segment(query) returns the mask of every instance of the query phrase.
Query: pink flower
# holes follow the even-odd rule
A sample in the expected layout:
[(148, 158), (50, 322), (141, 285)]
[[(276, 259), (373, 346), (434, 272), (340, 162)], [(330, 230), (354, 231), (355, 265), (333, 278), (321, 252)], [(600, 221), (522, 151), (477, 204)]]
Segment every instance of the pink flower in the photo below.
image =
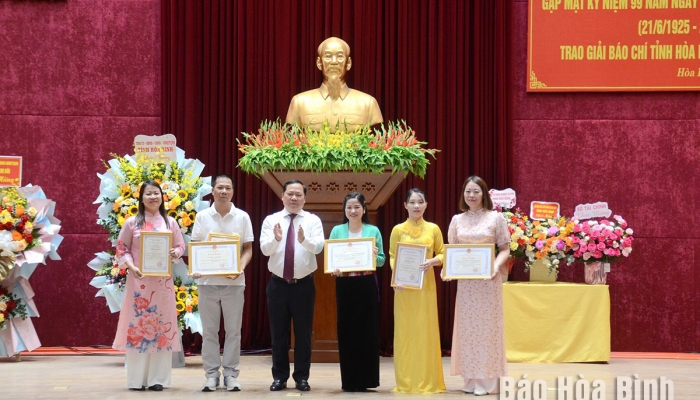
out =
[(132, 326), (128, 328), (127, 337), (127, 341), (134, 347), (138, 347), (139, 344), (143, 338), (143, 333), (138, 326)]
[(153, 313), (145, 313), (139, 318), (138, 325), (141, 330), (142, 330), (144, 338), (148, 340), (153, 340), (158, 332), (159, 319), (157, 315)]
[(583, 255), (583, 257), (584, 261), (590, 259), (591, 255), (591, 253), (589, 252), (585, 252)]
[(618, 236), (622, 236), (624, 232), (623, 229), (618, 227), (619, 228), (615, 228), (614, 233)]
[(549, 236), (555, 236), (558, 234), (559, 230), (559, 228), (555, 226), (553, 226), (549, 228), (547, 233), (548, 233)]
[(124, 254), (128, 253), (129, 251), (127, 247), (124, 244), (122, 240), (118, 240), (118, 242), (116, 248), (116, 258), (118, 259), (124, 256)]
[(164, 348), (169, 347), (170, 343), (170, 341), (165, 335), (161, 335), (158, 337), (157, 344), (159, 348)]
[(535, 243), (535, 247), (539, 250), (542, 249), (543, 245), (544, 247), (544, 242), (539, 240)]
[(573, 228), (573, 232), (576, 233), (580, 232), (582, 228), (581, 229), (581, 224), (575, 224)]
[(583, 254), (579, 251), (575, 251), (574, 253), (574, 257), (576, 258), (580, 258), (582, 255)]
[(594, 258), (601, 258), (603, 255), (601, 251), (595, 251), (594, 255), (593, 253)]
[(622, 242), (622, 247), (625, 248), (630, 248), (632, 244), (632, 242), (631, 238), (627, 237), (628, 238), (624, 238)]
[(583, 224), (582, 227), (582, 231), (585, 233), (589, 233), (590, 231), (590, 226), (587, 224)]
[(614, 252), (615, 252), (614, 255), (618, 257), (621, 255), (621, 251), (619, 249), (615, 249)]
[(613, 233), (611, 233), (609, 237), (610, 239), (614, 241), (615, 240), (617, 240), (619, 236)]
[(138, 310), (142, 310), (147, 309), (150, 303), (149, 300), (144, 297), (135, 297), (134, 300), (136, 305), (136, 309)]
[(576, 251), (579, 250), (580, 247), (579, 244), (576, 243), (572, 245), (572, 250)]
[(578, 244), (580, 242), (580, 238), (577, 236), (573, 236), (572, 239), (572, 243), (574, 244)]
[(587, 245), (587, 249), (590, 253), (591, 252), (595, 251), (597, 247), (596, 246), (594, 243), (590, 243)]
[(602, 225), (610, 225), (610, 221), (606, 220), (601, 220), (600, 223)]
[(590, 236), (593, 238), (598, 238), (600, 236), (600, 232), (596, 230), (594, 230), (590, 232)]
[(625, 233), (629, 235), (633, 235), (633, 230), (631, 228), (627, 228), (625, 231)]
[(598, 243), (597, 245), (597, 249), (600, 250), (604, 250), (606, 247), (604, 243)]

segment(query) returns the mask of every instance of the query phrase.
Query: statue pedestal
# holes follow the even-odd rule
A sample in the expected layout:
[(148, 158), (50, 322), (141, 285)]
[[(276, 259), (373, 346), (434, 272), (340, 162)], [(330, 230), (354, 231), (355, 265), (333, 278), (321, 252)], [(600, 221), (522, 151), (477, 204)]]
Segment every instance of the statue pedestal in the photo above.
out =
[[(361, 192), (365, 197), (369, 220), (375, 224), (378, 208), (383, 205), (398, 187), (404, 179), (404, 173), (391, 174), (391, 169), (387, 168), (383, 174), (343, 172), (327, 173), (315, 173), (306, 171), (288, 172), (268, 172), (262, 175), (262, 178), (274, 192), (281, 195), (283, 191), (283, 183), (295, 179), (304, 183), (307, 188), (305, 210), (315, 214), (322, 220), (325, 237), (328, 238), (333, 227), (342, 223), (344, 214), (342, 206), (346, 194), (355, 191)], [(314, 275), (316, 290), (315, 310), (312, 337), (312, 362), (338, 362), (337, 324), (335, 290), (335, 277), (323, 273), (324, 265), (323, 252), (317, 255), (318, 268)], [(290, 354), (290, 360), (293, 360), (293, 345)]]

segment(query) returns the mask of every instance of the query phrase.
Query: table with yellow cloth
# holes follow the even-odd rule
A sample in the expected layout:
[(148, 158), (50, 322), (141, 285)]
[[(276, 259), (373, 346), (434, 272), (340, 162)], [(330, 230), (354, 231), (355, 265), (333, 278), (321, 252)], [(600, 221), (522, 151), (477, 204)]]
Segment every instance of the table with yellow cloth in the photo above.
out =
[(610, 304), (609, 287), (605, 285), (593, 285), (559, 282), (551, 283), (529, 282), (508, 282), (503, 285), (506, 353), (508, 362), (607, 362), (610, 358)]

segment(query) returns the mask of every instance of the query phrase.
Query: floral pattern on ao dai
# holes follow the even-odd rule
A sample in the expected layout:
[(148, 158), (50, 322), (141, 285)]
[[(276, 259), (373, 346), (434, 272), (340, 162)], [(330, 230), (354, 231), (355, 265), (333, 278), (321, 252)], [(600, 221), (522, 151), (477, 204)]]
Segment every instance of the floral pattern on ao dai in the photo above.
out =
[[(491, 280), (459, 280), (456, 302), (451, 361), (451, 375), (460, 375), (465, 379), (495, 379), (507, 375), (507, 364), (505, 350), (502, 283), (500, 276)], [(470, 211), (454, 216), (448, 229), (448, 243), (453, 244), (477, 244), (492, 243), (498, 246), (510, 243), (510, 236), (506, 222), (501, 213), (484, 209), (474, 212)]]
[[(181, 348), (178, 334), (173, 281), (172, 276), (146, 276), (141, 279), (135, 278), (134, 274), (128, 273), (126, 288), (113, 348), (138, 353), (180, 352)], [(180, 255), (184, 252), (184, 239), (176, 221), (169, 216), (167, 225), (160, 214), (151, 214), (146, 211), (144, 225), (140, 228), (136, 225), (135, 218), (129, 218), (124, 224), (118, 238), (116, 256), (121, 267), (127, 261), (132, 261), (138, 268), (140, 257), (140, 237), (142, 231), (173, 232), (173, 246)]]

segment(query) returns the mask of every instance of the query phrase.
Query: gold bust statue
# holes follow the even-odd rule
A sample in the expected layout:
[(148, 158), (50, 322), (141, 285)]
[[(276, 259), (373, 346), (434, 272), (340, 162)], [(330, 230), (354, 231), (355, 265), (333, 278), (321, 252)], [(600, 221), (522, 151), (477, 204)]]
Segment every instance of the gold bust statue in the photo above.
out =
[(318, 48), (318, 57), (316, 63), (318, 69), (322, 71), (324, 78), (320, 88), (307, 91), (294, 96), (290, 104), (286, 119), (287, 123), (310, 127), (315, 130), (321, 130), (324, 122), (328, 121), (331, 132), (335, 132), (337, 124), (340, 130), (344, 130), (347, 124), (347, 131), (353, 131), (357, 128), (368, 124), (373, 125), (383, 122), (382, 115), (377, 102), (371, 95), (349, 88), (345, 81), (346, 72), (351, 68), (350, 48), (346, 42), (338, 38), (332, 37), (323, 41)]

